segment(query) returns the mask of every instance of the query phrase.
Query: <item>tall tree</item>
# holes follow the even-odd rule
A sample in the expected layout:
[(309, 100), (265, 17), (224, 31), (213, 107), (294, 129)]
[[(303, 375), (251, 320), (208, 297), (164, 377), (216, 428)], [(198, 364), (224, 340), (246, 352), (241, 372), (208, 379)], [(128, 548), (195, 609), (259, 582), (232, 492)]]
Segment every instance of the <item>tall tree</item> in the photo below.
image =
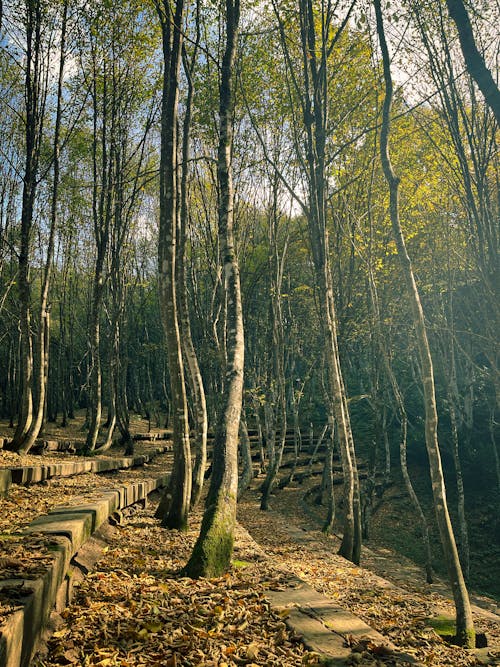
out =
[(25, 156), (23, 180), (18, 280), (20, 327), (20, 407), (17, 426), (11, 447), (15, 449), (22, 447), (31, 427), (33, 419), (33, 344), (31, 326), (31, 303), (30, 254), (35, 202), (38, 185), (38, 174), (43, 127), (46, 90), (44, 90), (42, 29), (43, 25), (43, 9), (41, 3), (36, 0), (26, 0), (23, 7), (24, 11), (26, 50), (24, 67), (25, 73)]
[[(351, 3), (342, 21), (338, 26), (334, 26), (334, 8), (331, 3), (322, 1), (316, 5), (312, 0), (299, 0), (298, 9), (302, 63), (303, 90), (299, 90), (296, 84), (294, 93), (299, 92), (305, 138), (305, 154), (301, 155), (306, 177), (308, 199), (304, 211), (307, 221), (318, 296), (328, 382), (329, 410), (335, 417), (342, 458), (344, 477), (344, 515), (343, 536), (339, 553), (355, 563), (359, 563), (361, 551), (361, 514), (359, 486), (354, 445), (338, 343), (338, 325), (334, 294), (327, 226), (327, 210), (328, 186), (326, 145), (327, 139), (329, 104), (329, 61), (336, 45), (346, 28), (353, 8)], [(278, 19), (281, 39), (289, 69), (292, 64), (285, 27), (278, 4), (274, 1), (273, 5)], [(296, 82), (295, 74), (290, 71), (291, 81)]]
[(470, 74), (474, 79), (484, 96), (487, 103), (491, 108), (495, 116), (498, 125), (500, 126), (500, 91), (490, 71), (487, 67), (483, 56), (477, 47), (472, 28), (471, 22), (463, 0), (446, 0), (446, 4), (450, 15), (456, 25), (462, 51), (467, 68)]
[(39, 308), (38, 335), (37, 347), (38, 359), (35, 369), (37, 402), (30, 428), (17, 449), (19, 454), (26, 454), (34, 444), (41, 430), (46, 406), (48, 374), (49, 351), (50, 313), (48, 305), (50, 281), (51, 277), (57, 222), (60, 169), (60, 140), (62, 113), (64, 71), (66, 54), (66, 37), (68, 10), (68, 0), (64, 0), (62, 10), (59, 50), (59, 65), (57, 82), (56, 105), (53, 144), (53, 175), (49, 229), (49, 233), (44, 270), (42, 280)]
[(234, 241), (234, 195), (232, 173), (233, 108), (234, 102), (234, 69), (236, 60), (240, 13), (240, 0), (225, 0), (225, 45), (222, 63), (219, 96), (219, 134), (218, 157), (219, 210), (218, 229), (221, 260), (223, 264), (225, 289), (227, 296), (227, 364), (225, 370), (226, 379), (220, 414), (215, 435), (212, 474), (200, 534), (185, 569), (188, 576), (218, 576), (228, 568), (233, 550), (238, 482), (238, 434), (242, 403), (244, 356), (244, 337), (239, 270)]
[(177, 140), (180, 66), (182, 57), (184, 6), (183, 0), (175, 0), (173, 6), (170, 0), (155, 3), (161, 24), (164, 66), (161, 123), (160, 194), (160, 218), (158, 248), (159, 289), (160, 309), (167, 349), (171, 392), (174, 459), (170, 484), (161, 504), (162, 525), (169, 528), (186, 529), (191, 496), (191, 460), (187, 403), (178, 314), (176, 268), (177, 215), (178, 197), (178, 161)]
[(180, 197), (177, 254), (176, 259), (178, 290), (178, 303), (183, 354), (185, 361), (192, 395), (195, 426), (195, 461), (192, 473), (192, 482), (191, 507), (195, 507), (201, 496), (207, 460), (207, 442), (208, 422), (205, 390), (197, 355), (192, 337), (189, 310), (187, 255), (186, 251), (189, 219), (189, 190), (188, 185), (192, 120), (194, 97), (194, 72), (201, 37), (200, 12), (200, 1), (197, 0), (194, 18), (196, 25), (196, 35), (190, 57), (187, 53), (187, 49), (183, 49), (183, 63), (188, 88), (186, 97), (182, 139), (182, 164), (180, 172)]
[(374, 0), (378, 36), (381, 50), (385, 87), (380, 143), (380, 152), (383, 171), (389, 187), (390, 201), (390, 216), (393, 234), (407, 291), (411, 304), (422, 378), (425, 412), (425, 439), (429, 461), (435, 510), (443, 551), (445, 557), (456, 609), (456, 637), (459, 642), (468, 647), (475, 647), (475, 634), (468, 594), (463, 575), (447, 505), (446, 492), (437, 433), (438, 419), (435, 392), (433, 364), (429, 346), (425, 321), (418, 288), (415, 279), (411, 260), (408, 254), (400, 221), (399, 206), (399, 189), (400, 181), (393, 169), (389, 151), (389, 138), (393, 89), (389, 53), (385, 35), (381, 4), (381, 0)]

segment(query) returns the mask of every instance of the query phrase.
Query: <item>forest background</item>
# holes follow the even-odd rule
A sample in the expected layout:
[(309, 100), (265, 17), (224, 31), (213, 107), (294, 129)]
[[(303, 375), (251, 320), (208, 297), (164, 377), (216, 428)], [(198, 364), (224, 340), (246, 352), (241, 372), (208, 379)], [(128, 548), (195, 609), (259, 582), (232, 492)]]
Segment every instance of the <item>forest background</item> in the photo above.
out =
[[(87, 411), (86, 451), (104, 451), (116, 435), (129, 442), (128, 411), (146, 414), (156, 426), (173, 425), (179, 437), (177, 462), (188, 458), (180, 431), (189, 423), (195, 431), (193, 497), (198, 497), (203, 479), (207, 428), (221, 422), (233, 351), (232, 293), (228, 286), (227, 241), (221, 233), (221, 211), (225, 205), (221, 160), (223, 138), (233, 187), (234, 253), (238, 258), (245, 340), (243, 423), (258, 431), (267, 450), (263, 509), (276, 482), (287, 426), (294, 430), (297, 449), (302, 433), (327, 429), (328, 450), (342, 453), (353, 532), (368, 531), (369, 508), (401, 471), (411, 493), (406, 458), (418, 487), (429, 493), (426, 447), (426, 397), (418, 334), (389, 216), (390, 195), (380, 155), (380, 134), (387, 91), (373, 6), (365, 2), (269, 2), (244, 4), (230, 75), (226, 130), (221, 120), (225, 59), (228, 55), (229, 10), (239, 3), (193, 2), (189, 4), (26, 0), (1, 4), (0, 80), (0, 416), (14, 428), (12, 449), (26, 454), (49, 420), (67, 424), (79, 408)], [(440, 442), (461, 561), (466, 577), (481, 585), (483, 564), (470, 556), (468, 511), (483, 511), (484, 532), (472, 540), (487, 541), (498, 556), (500, 471), (498, 446), (499, 374), (499, 191), (498, 120), (478, 89), (444, 2), (381, 3), (396, 89), (392, 102), (390, 140), (392, 162), (399, 181), (399, 215), (420, 296), (433, 364)], [(498, 75), (500, 7), (494, 2), (476, 2), (467, 6), (476, 44), (489, 70)], [(175, 367), (163, 262), (178, 266), (172, 275), (183, 360)], [(173, 90), (170, 147), (171, 190), (165, 180), (167, 91)], [(189, 413), (179, 425), (175, 373), (182, 379)], [(369, 479), (361, 484), (350, 468), (357, 456), (369, 462)], [(164, 227), (170, 201), (173, 228)], [(356, 535), (347, 556), (356, 559)], [(499, 593), (488, 576), (489, 593)]]

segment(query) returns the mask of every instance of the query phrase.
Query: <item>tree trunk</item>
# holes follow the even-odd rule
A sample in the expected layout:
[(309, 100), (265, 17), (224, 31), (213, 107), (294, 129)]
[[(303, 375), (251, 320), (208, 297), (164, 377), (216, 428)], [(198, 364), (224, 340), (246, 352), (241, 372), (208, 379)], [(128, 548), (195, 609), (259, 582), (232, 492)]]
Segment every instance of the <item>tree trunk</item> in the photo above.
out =
[(240, 440), (242, 464), (242, 472), (238, 482), (238, 500), (244, 492), (249, 486), (253, 478), (253, 467), (251, 447), (246, 421), (243, 417), (240, 420)]
[(460, 43), (467, 69), (483, 94), (487, 103), (494, 113), (498, 126), (500, 126), (500, 90), (476, 45), (469, 17), (466, 9), (463, 0), (445, 0), (449, 13), (457, 28)]
[(390, 158), (389, 147), (390, 115), (393, 91), (390, 67), (390, 59), (385, 37), (381, 7), (381, 0), (374, 0), (378, 33), (383, 63), (385, 89), (380, 144), (382, 167), (389, 187), (390, 199), (390, 215), (393, 233), (413, 313), (413, 321), (416, 337), (421, 368), (425, 410), (425, 438), (429, 461), (436, 517), (456, 608), (456, 640), (467, 647), (475, 647), (475, 635), (469, 599), (460, 563), (447, 505), (446, 492), (439, 448), (437, 430), (438, 419), (436, 406), (433, 368), (423, 312), (410, 258), (407, 252), (399, 218), (399, 178), (395, 175)]
[(37, 404), (29, 430), (19, 446), (18, 453), (25, 454), (29, 452), (39, 434), (43, 424), (46, 402), (46, 395), (48, 375), (50, 323), (50, 315), (48, 311), (48, 298), (57, 223), (57, 215), (59, 180), (59, 169), (60, 133), (62, 110), (62, 99), (64, 70), (68, 0), (64, 0), (61, 29), (60, 54), (57, 93), (57, 102), (53, 146), (53, 179), (50, 222), (50, 227), (45, 266), (42, 284), (39, 311), (38, 354), (38, 363), (35, 381), (37, 386)]
[(30, 258), (30, 239), (33, 221), (33, 215), (37, 186), (37, 179), (41, 126), (40, 110), (41, 104), (41, 10), (38, 2), (26, 0), (26, 43), (25, 84), (26, 115), (25, 124), (25, 157), (22, 198), (18, 283), (18, 288), (20, 307), (20, 371), (19, 375), (20, 387), (20, 402), (17, 427), (11, 445), (12, 449), (17, 450), (23, 446), (33, 420), (33, 349), (31, 327), (31, 313)]
[(329, 434), (327, 438), (327, 446), (325, 456), (325, 470), (324, 479), (322, 485), (322, 495), (324, 491), (327, 497), (327, 515), (321, 531), (328, 535), (333, 532), (336, 508), (334, 492), (334, 473), (333, 466), (334, 448), (335, 426), (334, 420), (330, 417), (329, 421), (330, 425)]
[(182, 348), (184, 360), (187, 364), (187, 370), (194, 403), (195, 439), (195, 462), (192, 473), (192, 488), (190, 505), (192, 509), (198, 504), (202, 491), (207, 459), (207, 443), (208, 421), (205, 390), (196, 352), (192, 338), (189, 311), (189, 302), (187, 282), (186, 245), (188, 218), (188, 172), (190, 153), (192, 106), (194, 93), (193, 72), (200, 36), (199, 16), (197, 14), (197, 36), (192, 56), (191, 65), (187, 62), (187, 56), (184, 57), (184, 68), (188, 82), (188, 92), (185, 107), (185, 115), (183, 125), (182, 150), (182, 165), (180, 183), (179, 238), (177, 253), (178, 293), (178, 300), (180, 327), (182, 334)]
[(227, 358), (225, 390), (222, 399), (223, 408), (218, 421), (214, 445), (213, 468), (200, 534), (185, 569), (188, 575), (194, 577), (217, 577), (229, 567), (233, 549), (236, 512), (238, 477), (238, 434), (242, 402), (244, 355), (244, 338), (239, 269), (234, 247), (233, 224), (234, 196), (231, 165), (234, 93), (232, 79), (237, 47), (240, 5), (238, 0), (226, 0), (226, 42), (222, 65), (220, 91), (220, 116), (218, 162), (218, 177), (220, 197), (219, 210), (219, 235), (221, 254), (224, 267), (225, 286), (227, 297)]
[(174, 17), (171, 12), (170, 2), (163, 0), (163, 7), (158, 7), (162, 33), (164, 63), (161, 131), (160, 192), (160, 222), (158, 251), (160, 310), (167, 348), (171, 391), (174, 459), (169, 493), (171, 498), (168, 510), (162, 517), (162, 525), (168, 528), (187, 529), (189, 507), (191, 498), (191, 460), (187, 403), (178, 316), (175, 260), (176, 256), (177, 194), (177, 139), (179, 76), (183, 36), (184, 0), (176, 0)]
[[(337, 425), (344, 476), (344, 515), (343, 536), (339, 554), (355, 563), (359, 562), (361, 547), (361, 525), (359, 487), (352, 434), (339, 355), (337, 332), (337, 320), (332, 282), (326, 222), (327, 185), (325, 152), (328, 121), (328, 55), (347, 24), (352, 6), (337, 30), (333, 29), (333, 13), (331, 8), (316, 15), (312, 0), (299, 0), (299, 14), (304, 83), (305, 87), (302, 106), (305, 131), (308, 197), (307, 218), (318, 294), (319, 310), (324, 341), (324, 353), (328, 379), (329, 411), (334, 414)], [(280, 23), (283, 47), (287, 48), (283, 24), (279, 16), (276, 3), (273, 4)], [(316, 37), (319, 24), (320, 38)]]

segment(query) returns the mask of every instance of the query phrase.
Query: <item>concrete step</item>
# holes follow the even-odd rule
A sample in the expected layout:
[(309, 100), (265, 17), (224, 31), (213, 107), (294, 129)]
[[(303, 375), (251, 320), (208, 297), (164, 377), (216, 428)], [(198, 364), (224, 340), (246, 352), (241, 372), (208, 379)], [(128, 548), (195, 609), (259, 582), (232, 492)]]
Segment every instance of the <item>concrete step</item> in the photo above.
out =
[(397, 664), (417, 665), (415, 658), (398, 650), (390, 641), (359, 618), (337, 605), (330, 599), (318, 592), (300, 578), (293, 576), (288, 580), (288, 587), (284, 590), (266, 592), (266, 596), (274, 608), (284, 617), (287, 624), (302, 640), (308, 649), (327, 659), (327, 664), (337, 667), (355, 664), (355, 653), (362, 655), (363, 651), (376, 651), (379, 657), (385, 655), (397, 659)]
[(171, 450), (171, 446), (162, 446), (147, 454), (130, 457), (104, 458), (95, 457), (82, 460), (76, 460), (59, 463), (40, 465), (22, 466), (0, 469), (0, 496), (7, 493), (11, 484), (29, 485), (39, 483), (54, 477), (67, 477), (91, 472), (100, 473), (136, 467), (143, 465), (161, 454)]
[(72, 563), (75, 556), (81, 548), (100, 527), (115, 513), (138, 502), (145, 501), (152, 491), (165, 487), (168, 482), (168, 475), (129, 485), (122, 485), (103, 493), (100, 498), (92, 502), (79, 505), (56, 507), (47, 514), (36, 519), (25, 529), (25, 535), (34, 534), (46, 537), (52, 559), (44, 574), (34, 579), (13, 579), (0, 581), (0, 592), (4, 605), (8, 606), (9, 595), (13, 596), (13, 608), (22, 604), (21, 608), (8, 615), (0, 627), (0, 667), (28, 667), (35, 651), (37, 643), (49, 621), (50, 615), (54, 607), (61, 612), (69, 603), (73, 590)]

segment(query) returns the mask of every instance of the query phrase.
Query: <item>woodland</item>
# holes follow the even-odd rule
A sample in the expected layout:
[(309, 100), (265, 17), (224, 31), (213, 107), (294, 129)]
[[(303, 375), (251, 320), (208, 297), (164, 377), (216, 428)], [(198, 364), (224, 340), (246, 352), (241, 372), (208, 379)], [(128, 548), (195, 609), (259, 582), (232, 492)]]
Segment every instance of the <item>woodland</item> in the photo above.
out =
[[(273, 508), (278, 491), (291, 486), (320, 460), (322, 469), (306, 500), (324, 509), (322, 532), (341, 535), (337, 553), (355, 566), (360, 564), (362, 544), (370, 541), (377, 511), (395, 485), (407, 500), (407, 519), (387, 515), (376, 538), (418, 562), (428, 583), (439, 573), (451, 585), (458, 645), (476, 646), (468, 586), (498, 599), (500, 571), (499, 333), (500, 168), (499, 7), (498, 0), (266, 0), (259, 2), (200, 0), (3, 0), (0, 7), (0, 424), (8, 439), (3, 448), (26, 460), (53, 424), (62, 432), (84, 414), (82, 454), (94, 457), (119, 446), (130, 455), (135, 449), (130, 420), (139, 415), (152, 428), (170, 429), (173, 445), (169, 484), (155, 513), (164, 529), (188, 532), (193, 511), (203, 512), (199, 532), (180, 566), (183, 577), (218, 578), (231, 567), (238, 501), (258, 477), (259, 513)], [(305, 471), (300, 456), (306, 451), (310, 462)]]

